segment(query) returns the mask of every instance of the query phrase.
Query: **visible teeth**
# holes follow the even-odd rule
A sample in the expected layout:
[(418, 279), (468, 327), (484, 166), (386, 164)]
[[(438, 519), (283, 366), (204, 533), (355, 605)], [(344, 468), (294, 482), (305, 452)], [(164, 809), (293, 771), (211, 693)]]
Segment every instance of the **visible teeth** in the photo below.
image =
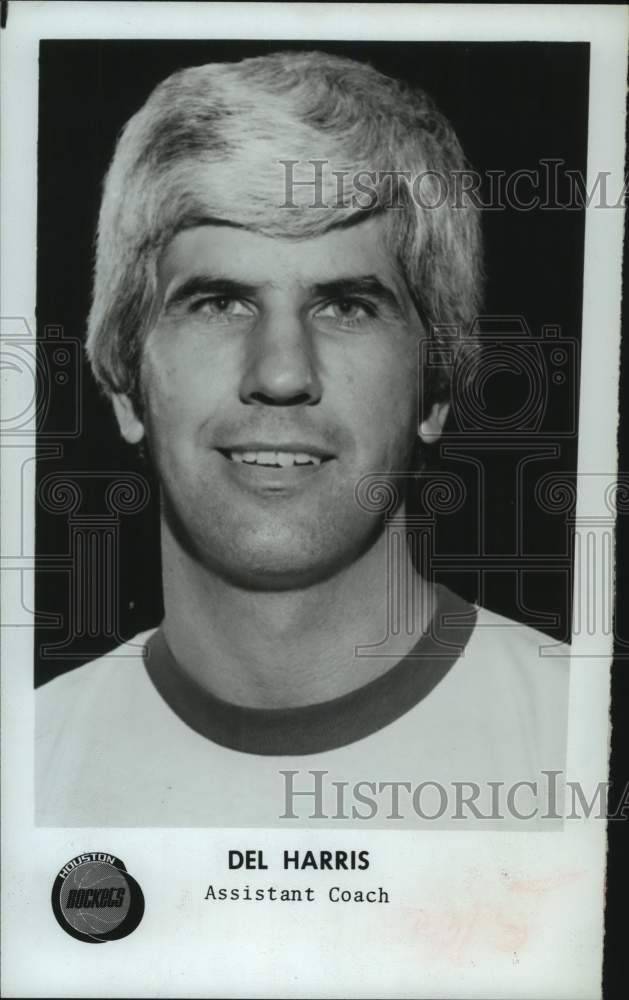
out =
[(231, 460), (238, 463), (253, 464), (275, 467), (289, 467), (295, 465), (305, 465), (309, 464), (317, 466), (321, 464), (321, 458), (305, 453), (279, 452), (272, 451), (246, 452), (231, 451), (230, 456)]

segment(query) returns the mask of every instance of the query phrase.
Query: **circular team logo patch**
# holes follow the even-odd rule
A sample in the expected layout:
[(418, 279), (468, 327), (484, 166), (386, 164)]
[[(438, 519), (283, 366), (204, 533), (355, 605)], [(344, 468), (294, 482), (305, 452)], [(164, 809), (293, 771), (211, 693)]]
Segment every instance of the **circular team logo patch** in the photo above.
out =
[(79, 940), (91, 943), (99, 943), (119, 939), (128, 935), (140, 924), (144, 911), (144, 898), (140, 886), (127, 871), (123, 862), (111, 854), (100, 852), (91, 852), (77, 856), (65, 864), (56, 877), (52, 892), (52, 908), (57, 921), (65, 932)]

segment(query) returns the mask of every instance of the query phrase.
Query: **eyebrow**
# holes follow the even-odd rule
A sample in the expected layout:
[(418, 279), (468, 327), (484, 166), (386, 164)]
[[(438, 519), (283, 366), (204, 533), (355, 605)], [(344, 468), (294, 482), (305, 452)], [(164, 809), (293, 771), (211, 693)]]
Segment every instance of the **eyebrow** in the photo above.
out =
[[(378, 276), (372, 275), (345, 276), (312, 285), (311, 291), (316, 298), (345, 299), (360, 296), (367, 296), (380, 302), (402, 316), (403, 311), (398, 296)], [(198, 295), (221, 295), (232, 298), (252, 298), (261, 286), (212, 275), (194, 275), (175, 288), (168, 294), (164, 305), (167, 310)]]
[(313, 289), (316, 297), (341, 299), (364, 295), (379, 301), (401, 315), (402, 311), (401, 303), (395, 292), (379, 278), (375, 275), (341, 277), (330, 281), (316, 284)]
[(255, 294), (258, 286), (229, 279), (207, 275), (197, 275), (191, 277), (175, 288), (166, 296), (165, 305), (166, 309), (170, 308), (198, 295), (221, 295), (232, 298), (247, 298)]

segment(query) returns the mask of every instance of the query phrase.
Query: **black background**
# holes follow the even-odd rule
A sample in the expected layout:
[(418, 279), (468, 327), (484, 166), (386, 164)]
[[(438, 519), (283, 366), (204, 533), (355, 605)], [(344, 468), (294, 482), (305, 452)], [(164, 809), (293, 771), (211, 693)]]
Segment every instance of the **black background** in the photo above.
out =
[[(535, 169), (542, 158), (555, 158), (586, 175), (589, 46), (579, 43), (231, 42), (43, 41), (40, 50), (40, 87), (37, 312), (38, 337), (50, 324), (62, 327), (67, 337), (83, 339), (89, 309), (94, 236), (102, 181), (119, 131), (159, 81), (178, 68), (215, 61), (229, 61), (280, 49), (319, 49), (367, 61), (380, 70), (424, 87), (451, 121), (473, 166), (480, 171)], [(580, 339), (584, 224), (583, 211), (510, 209), (484, 213), (487, 276), (485, 313), (523, 316), (535, 336), (545, 323), (559, 326), (566, 337)], [(54, 392), (41, 424), (38, 478), (51, 473), (146, 471), (134, 449), (122, 444), (108, 402), (99, 396), (85, 362), (81, 361), (82, 404), (79, 436), (60, 439), (62, 455), (44, 458), (41, 448), (55, 441), (55, 430), (68, 425), (67, 396)], [(93, 634), (55, 658), (46, 647), (58, 641), (67, 622), (70, 598), (67, 573), (54, 570), (54, 557), (68, 550), (68, 517), (38, 507), (36, 528), (39, 568), (36, 579), (36, 684), (98, 655), (114, 644), (106, 637)], [(123, 517), (120, 524), (120, 637), (126, 637), (159, 623), (161, 612), (157, 493), (153, 488), (150, 505), (142, 514)], [(516, 495), (510, 477), (510, 454), (488, 452), (485, 459), (492, 484), (486, 542), (487, 552), (509, 552)], [(558, 640), (570, 637), (571, 581), (543, 570), (526, 577), (524, 598), (530, 608), (556, 614), (555, 623), (531, 622)], [(453, 589), (513, 619), (530, 620), (518, 604), (508, 562), (503, 571), (486, 577), (481, 588), (477, 574), (451, 568), (441, 577)], [(553, 471), (575, 475), (578, 448), (564, 392), (550, 397), (541, 431), (561, 444)], [(565, 519), (542, 513), (531, 504), (527, 549), (544, 555), (565, 551)], [(477, 513), (467, 507), (443, 519), (436, 536), (441, 552), (466, 552), (474, 538)], [(514, 385), (506, 375), (492, 384), (487, 404), (497, 413), (509, 411)], [(568, 389), (577, 396), (578, 366)], [(86, 490), (88, 505), (98, 506), (100, 498)], [(465, 467), (455, 463), (450, 468), (465, 476)], [(45, 615), (58, 615), (57, 625), (45, 620)]]

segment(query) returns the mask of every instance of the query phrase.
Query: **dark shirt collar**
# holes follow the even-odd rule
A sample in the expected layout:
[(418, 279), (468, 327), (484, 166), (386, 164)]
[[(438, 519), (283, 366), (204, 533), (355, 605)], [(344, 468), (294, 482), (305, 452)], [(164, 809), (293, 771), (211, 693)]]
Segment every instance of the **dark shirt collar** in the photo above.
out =
[(253, 754), (282, 756), (314, 754), (337, 749), (367, 737), (398, 719), (425, 698), (445, 676), (462, 653), (475, 626), (476, 608), (442, 586), (435, 586), (436, 605), (430, 628), (407, 654), (386, 672), (364, 686), (332, 700), (294, 708), (267, 709), (249, 708), (227, 702), (210, 694), (184, 672), (170, 650), (160, 627), (147, 641), (145, 666), (157, 691), (184, 723), (206, 738), (229, 749)]

